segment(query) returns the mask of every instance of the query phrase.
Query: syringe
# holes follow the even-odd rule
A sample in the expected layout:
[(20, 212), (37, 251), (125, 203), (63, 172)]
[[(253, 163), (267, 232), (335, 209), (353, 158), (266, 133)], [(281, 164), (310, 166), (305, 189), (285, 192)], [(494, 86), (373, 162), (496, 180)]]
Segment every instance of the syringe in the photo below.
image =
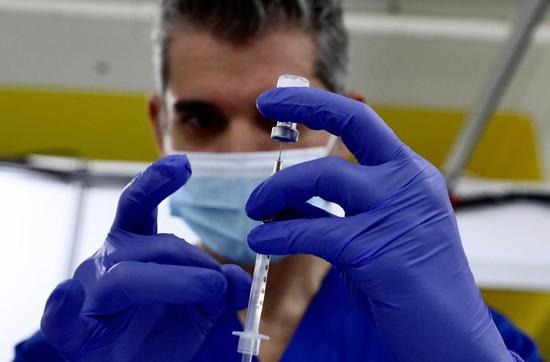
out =
[[(266, 289), (267, 283), (267, 278), (271, 256), (267, 255), (257, 254), (256, 257), (251, 290), (250, 293), (245, 326), (243, 331), (234, 331), (233, 334), (239, 336), (239, 339), (237, 351), (242, 354), (242, 362), (252, 362), (252, 355), (257, 356), (259, 353), (261, 339), (268, 340), (269, 336), (259, 334), (259, 327)], [(296, 123), (288, 122), (277, 122), (276, 126), (272, 128), (271, 137), (281, 143), (278, 157), (274, 165), (273, 174), (281, 170), (282, 166), (281, 156), (284, 143), (291, 142), (298, 142), (299, 134)], [(305, 78), (293, 75), (281, 75), (278, 80), (277, 87), (309, 87), (309, 81)]]

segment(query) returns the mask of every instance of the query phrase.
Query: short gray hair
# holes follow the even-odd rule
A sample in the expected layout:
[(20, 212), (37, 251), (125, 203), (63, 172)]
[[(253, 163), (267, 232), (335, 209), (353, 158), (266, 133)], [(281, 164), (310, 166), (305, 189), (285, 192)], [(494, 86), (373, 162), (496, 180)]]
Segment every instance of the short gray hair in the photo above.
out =
[(278, 26), (294, 26), (313, 35), (316, 43), (317, 55), (315, 66), (315, 74), (330, 91), (341, 93), (345, 91), (347, 79), (348, 55), (348, 35), (343, 24), (341, 0), (162, 0), (158, 19), (154, 32), (154, 56), (157, 85), (161, 94), (165, 92), (169, 76), (168, 51), (172, 35), (175, 31), (187, 28), (207, 31), (219, 38), (237, 45), (251, 38)]

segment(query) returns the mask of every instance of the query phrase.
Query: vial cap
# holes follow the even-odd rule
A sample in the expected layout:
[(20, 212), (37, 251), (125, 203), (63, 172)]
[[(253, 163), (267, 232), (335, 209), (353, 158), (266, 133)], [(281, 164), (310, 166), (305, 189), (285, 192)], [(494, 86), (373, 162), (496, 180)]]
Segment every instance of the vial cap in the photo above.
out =
[(295, 75), (286, 74), (284, 75), (279, 76), (278, 80), (277, 85), (278, 88), (287, 87), (309, 87), (309, 80), (303, 77)]

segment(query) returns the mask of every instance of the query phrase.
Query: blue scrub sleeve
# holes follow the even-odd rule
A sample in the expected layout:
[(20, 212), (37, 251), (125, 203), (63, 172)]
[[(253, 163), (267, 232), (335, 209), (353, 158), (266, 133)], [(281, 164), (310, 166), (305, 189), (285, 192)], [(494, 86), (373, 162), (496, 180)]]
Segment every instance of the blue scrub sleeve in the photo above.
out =
[(534, 341), (520, 330), (505, 316), (493, 309), (490, 309), (493, 320), (497, 327), (508, 349), (522, 358), (517, 361), (534, 362), (544, 362)]

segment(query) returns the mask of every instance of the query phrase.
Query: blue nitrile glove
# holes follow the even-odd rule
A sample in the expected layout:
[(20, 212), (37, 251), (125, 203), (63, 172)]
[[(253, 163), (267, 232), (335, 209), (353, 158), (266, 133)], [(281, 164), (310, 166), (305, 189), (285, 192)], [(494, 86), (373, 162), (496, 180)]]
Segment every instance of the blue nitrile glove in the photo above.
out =
[[(507, 350), (475, 283), (463, 250), (453, 211), (450, 204), (444, 179), (435, 167), (404, 145), (371, 108), (362, 103), (321, 90), (308, 88), (281, 88), (267, 91), (257, 99), (259, 112), (272, 120), (302, 123), (313, 130), (323, 129), (339, 137), (360, 163), (354, 164), (333, 156), (308, 162), (284, 169), (261, 184), (252, 192), (246, 206), (249, 217), (258, 221), (289, 214), (285, 210), (294, 210), (292, 220), (281, 220), (258, 226), (249, 233), (248, 241), (251, 248), (259, 253), (276, 255), (303, 253), (319, 256), (338, 268), (349, 287), (371, 314), (397, 361), (461, 361), (513, 361), (512, 355)], [(346, 213), (346, 217), (337, 217), (303, 203), (315, 195), (342, 206)]]
[(191, 175), (191, 169), (186, 156), (176, 155), (163, 158), (136, 176), (123, 192), (120, 198), (114, 224), (103, 245), (95, 254), (80, 265), (72, 278), (59, 285), (48, 299), (42, 319), (41, 328), (46, 340), (57, 348), (68, 361), (190, 361), (194, 356), (217, 317), (227, 308), (235, 310), (246, 307), (250, 285), (250, 276), (236, 265), (220, 265), (200, 249), (171, 234), (157, 234), (157, 205), (165, 198), (182, 186)]

